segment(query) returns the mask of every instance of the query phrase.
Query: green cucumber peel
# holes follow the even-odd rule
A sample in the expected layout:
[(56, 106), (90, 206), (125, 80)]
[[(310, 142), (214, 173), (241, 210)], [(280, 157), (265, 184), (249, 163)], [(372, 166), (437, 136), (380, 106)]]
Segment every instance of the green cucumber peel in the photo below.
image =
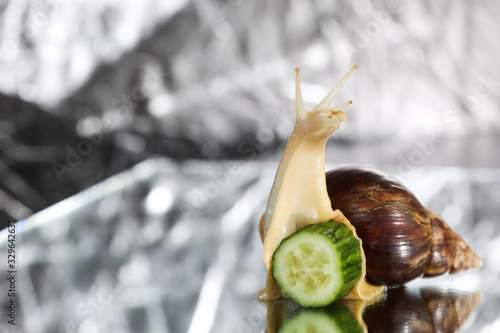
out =
[(327, 222), (310, 225), (298, 232), (284, 239), (275, 252), (273, 258), (273, 277), (285, 296), (306, 307), (323, 307), (347, 295), (360, 279), (362, 267), (362, 260), (359, 241), (344, 223), (331, 220)]

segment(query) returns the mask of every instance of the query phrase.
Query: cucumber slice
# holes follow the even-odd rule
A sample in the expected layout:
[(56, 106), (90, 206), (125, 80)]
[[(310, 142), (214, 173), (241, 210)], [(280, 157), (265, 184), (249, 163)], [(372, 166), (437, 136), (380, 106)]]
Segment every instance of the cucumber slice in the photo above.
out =
[(323, 307), (348, 294), (355, 285), (361, 276), (362, 260), (360, 250), (360, 243), (343, 223), (331, 220), (323, 223), (310, 225), (296, 233), (283, 240), (273, 255), (273, 264), (272, 269), (273, 277), (285, 296), (306, 307)]
[(277, 333), (303, 333), (316, 332), (320, 333), (324, 332), (333, 333), (363, 333), (363, 329), (361, 325), (346, 307), (335, 304), (334, 303), (333, 305), (323, 309), (311, 309), (305, 308), (289, 316), (287, 316), (278, 330)]

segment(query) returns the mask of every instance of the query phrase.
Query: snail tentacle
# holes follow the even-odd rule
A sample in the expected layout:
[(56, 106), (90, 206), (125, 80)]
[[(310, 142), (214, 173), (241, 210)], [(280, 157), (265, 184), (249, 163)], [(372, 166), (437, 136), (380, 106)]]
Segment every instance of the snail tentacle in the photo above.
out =
[(342, 78), (336, 85), (327, 95), (313, 110), (315, 110), (326, 109), (331, 103), (347, 80), (354, 70), (358, 68), (358, 66), (354, 65)]

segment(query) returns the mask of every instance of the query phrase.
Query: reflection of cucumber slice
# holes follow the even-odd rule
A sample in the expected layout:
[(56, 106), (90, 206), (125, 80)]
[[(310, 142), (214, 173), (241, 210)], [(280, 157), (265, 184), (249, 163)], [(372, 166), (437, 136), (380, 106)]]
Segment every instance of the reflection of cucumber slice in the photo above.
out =
[(362, 261), (360, 251), (360, 244), (349, 229), (342, 223), (331, 220), (324, 223), (311, 225), (283, 240), (273, 256), (273, 276), (285, 296), (289, 297), (301, 305), (309, 307), (320, 307), (325, 306), (348, 294), (360, 278)]
[(309, 309), (305, 308), (289, 316), (284, 320), (277, 333), (321, 333), (325, 332), (332, 333), (363, 333), (363, 328), (353, 316), (348, 309), (340, 305), (334, 304), (326, 308), (320, 309)]

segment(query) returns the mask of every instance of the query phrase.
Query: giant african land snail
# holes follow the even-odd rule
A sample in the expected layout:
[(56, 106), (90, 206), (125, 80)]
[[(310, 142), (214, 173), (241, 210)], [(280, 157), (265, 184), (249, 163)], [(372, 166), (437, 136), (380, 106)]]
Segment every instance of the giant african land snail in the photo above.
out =
[(261, 299), (275, 299), (283, 297), (271, 274), (273, 255), (283, 239), (310, 225), (324, 222), (332, 219), (347, 225), (354, 235), (362, 240), (362, 255), (363, 265), (361, 278), (346, 298), (371, 299), (383, 291), (383, 285), (395, 285), (402, 284), (420, 276), (433, 276), (480, 266), (481, 261), (462, 240), (435, 214), (426, 210), (406, 188), (390, 177), (380, 172), (366, 169), (350, 168), (331, 171), (325, 175), (325, 144), (328, 138), (348, 117), (341, 111), (350, 101), (333, 108), (328, 108), (336, 94), (357, 66), (353, 66), (329, 94), (311, 111), (306, 110), (302, 99), (299, 72), (296, 68), (296, 100), (295, 105), (296, 125), (287, 145), (278, 169), (265, 212), (261, 219), (259, 228), (264, 245), (264, 261), (268, 273), (266, 287), (259, 295)]

